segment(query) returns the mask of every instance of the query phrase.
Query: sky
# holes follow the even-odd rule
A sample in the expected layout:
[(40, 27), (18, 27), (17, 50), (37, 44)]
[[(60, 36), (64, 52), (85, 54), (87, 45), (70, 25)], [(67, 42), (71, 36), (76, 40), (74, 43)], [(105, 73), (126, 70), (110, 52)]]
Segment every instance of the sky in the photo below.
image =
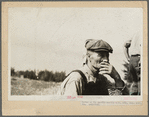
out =
[(124, 56), (123, 47), (125, 41), (131, 39), (135, 33), (139, 30), (143, 31), (143, 12), (142, 8), (47, 8), (25, 8), (13, 7), (8, 9), (8, 33), (9, 53), (10, 66), (15, 68), (15, 70), (44, 70), (46, 69), (50, 71), (65, 71), (67, 73), (74, 69), (80, 68), (82, 65), (82, 56), (85, 51), (85, 47), (84, 47), (86, 39), (101, 39), (107, 42), (112, 46), (113, 50), (113, 54), (110, 54), (110, 62), (117, 70), (122, 77), (123, 75), (122, 69), (124, 69), (122, 64), (126, 61), (126, 57)]

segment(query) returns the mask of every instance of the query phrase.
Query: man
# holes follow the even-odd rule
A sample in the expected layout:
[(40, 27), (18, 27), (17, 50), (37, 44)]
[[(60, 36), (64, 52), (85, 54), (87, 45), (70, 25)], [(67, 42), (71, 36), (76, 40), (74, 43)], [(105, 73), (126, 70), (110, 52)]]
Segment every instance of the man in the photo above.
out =
[(128, 75), (132, 77), (133, 78), (129, 78), (127, 82), (127, 84), (131, 85), (130, 86), (130, 95), (140, 95), (140, 74), (141, 64), (140, 59), (141, 51), (140, 53), (141, 49), (141, 37), (139, 32), (137, 32), (132, 38), (131, 40), (127, 40), (124, 45), (124, 53), (129, 63), (129, 68)]
[(141, 51), (140, 53), (141, 49), (141, 38), (139, 32), (135, 34), (131, 40), (127, 40), (124, 45), (124, 53), (127, 59), (134, 67), (138, 67), (140, 63), (140, 55)]
[(119, 93), (120, 94), (127, 94), (127, 90), (124, 83), (121, 79), (120, 76), (113, 66), (109, 63), (109, 53), (112, 53), (113, 51), (112, 47), (106, 42), (102, 40), (88, 39), (87, 41), (86, 39), (85, 47), (87, 50), (86, 57), (86, 61), (82, 68), (78, 70), (76, 70), (70, 73), (63, 82), (61, 86), (61, 95), (67, 95), (71, 96), (82, 95), (109, 95), (108, 89), (110, 86), (110, 84), (107, 79), (104, 75), (107, 74), (111, 76), (111, 78), (113, 78), (115, 82), (115, 86)]

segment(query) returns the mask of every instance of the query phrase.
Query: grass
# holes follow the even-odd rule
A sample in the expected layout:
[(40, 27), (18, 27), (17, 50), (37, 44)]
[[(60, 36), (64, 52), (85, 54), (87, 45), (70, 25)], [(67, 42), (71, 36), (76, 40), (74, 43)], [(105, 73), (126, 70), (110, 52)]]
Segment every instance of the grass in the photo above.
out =
[[(48, 82), (36, 80), (31, 80), (26, 78), (22, 78), (12, 77), (11, 80), (11, 95), (56, 95), (60, 87), (60, 85), (61, 83), (52, 82)], [(111, 90), (109, 90), (110, 95), (114, 95), (116, 94), (115, 90), (114, 92)]]
[(31, 80), (26, 78), (21, 79), (23, 78), (12, 77), (11, 80), (11, 95), (53, 95), (57, 94), (57, 92), (59, 89), (61, 83), (49, 82), (35, 80)]

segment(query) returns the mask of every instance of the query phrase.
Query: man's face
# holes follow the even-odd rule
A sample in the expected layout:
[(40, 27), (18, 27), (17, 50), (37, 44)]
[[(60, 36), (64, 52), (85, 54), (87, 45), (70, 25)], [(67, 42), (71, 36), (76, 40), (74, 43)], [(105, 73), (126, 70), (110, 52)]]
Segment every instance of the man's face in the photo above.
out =
[(89, 60), (92, 66), (96, 69), (100, 69), (100, 63), (104, 61), (105, 62), (109, 62), (109, 53), (105, 51), (100, 51), (98, 52), (91, 52), (89, 55)]

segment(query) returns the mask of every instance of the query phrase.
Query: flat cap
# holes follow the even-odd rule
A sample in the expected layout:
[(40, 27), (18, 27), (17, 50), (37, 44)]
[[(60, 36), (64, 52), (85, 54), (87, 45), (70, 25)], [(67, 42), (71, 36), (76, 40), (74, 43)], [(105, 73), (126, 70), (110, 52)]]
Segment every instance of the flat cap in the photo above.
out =
[(112, 53), (113, 51), (112, 47), (106, 42), (102, 40), (91, 39), (87, 39), (85, 43), (85, 47), (87, 50), (96, 51), (106, 51)]

